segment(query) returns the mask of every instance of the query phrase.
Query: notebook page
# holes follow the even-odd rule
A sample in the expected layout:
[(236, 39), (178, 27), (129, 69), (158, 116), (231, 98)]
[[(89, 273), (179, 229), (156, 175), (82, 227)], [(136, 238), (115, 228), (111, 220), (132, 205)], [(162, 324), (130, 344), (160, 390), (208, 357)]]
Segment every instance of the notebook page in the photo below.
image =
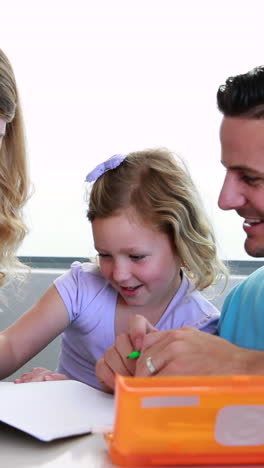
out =
[(112, 426), (114, 422), (114, 400), (113, 396), (102, 392), (80, 382), (72, 380), (66, 380), (64, 381), (32, 382), (23, 384), (15, 384), (11, 382), (0, 382), (0, 421), (4, 422), (33, 436), (43, 441), (49, 441), (58, 438), (66, 437), (91, 432), (92, 428), (99, 426)]

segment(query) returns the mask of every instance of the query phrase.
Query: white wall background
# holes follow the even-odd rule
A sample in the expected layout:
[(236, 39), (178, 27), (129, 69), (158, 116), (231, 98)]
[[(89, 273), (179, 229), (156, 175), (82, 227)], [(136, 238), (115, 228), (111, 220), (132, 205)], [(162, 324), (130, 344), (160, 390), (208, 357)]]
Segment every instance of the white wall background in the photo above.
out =
[(123, 0), (0, 0), (0, 46), (9, 57), (14, 67), (22, 100), (27, 134), (31, 178), (36, 190), (28, 204), (26, 212), (30, 233), (19, 250), (19, 255), (54, 256), (85, 256), (93, 254), (93, 246), (83, 200), (85, 174), (99, 162), (115, 153), (165, 145), (185, 157), (193, 176), (201, 191), (218, 236), (221, 258), (250, 259), (243, 250), (244, 236), (241, 219), (233, 212), (221, 212), (217, 207), (217, 199), (224, 174), (220, 164), (220, 151), (218, 132), (221, 117), (216, 108), (216, 91), (229, 75), (245, 72), (257, 65), (264, 63), (263, 44), (263, 26), (264, 4), (263, 0)]

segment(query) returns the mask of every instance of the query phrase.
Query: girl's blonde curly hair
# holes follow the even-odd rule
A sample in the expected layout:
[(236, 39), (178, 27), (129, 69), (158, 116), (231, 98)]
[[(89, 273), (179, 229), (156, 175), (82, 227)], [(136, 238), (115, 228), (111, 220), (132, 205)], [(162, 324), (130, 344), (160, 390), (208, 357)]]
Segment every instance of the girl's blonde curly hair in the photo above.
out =
[(196, 188), (186, 167), (181, 159), (166, 149), (159, 148), (129, 153), (122, 163), (115, 169), (107, 171), (94, 182), (89, 197), (89, 206), (87, 216), (91, 222), (96, 218), (108, 217), (131, 207), (135, 208), (144, 223), (154, 224), (162, 232), (167, 233), (181, 259), (182, 265), (187, 275), (193, 282), (197, 289), (202, 290), (210, 285), (214, 284), (220, 279), (228, 276), (228, 270), (218, 257), (214, 232), (206, 214)]

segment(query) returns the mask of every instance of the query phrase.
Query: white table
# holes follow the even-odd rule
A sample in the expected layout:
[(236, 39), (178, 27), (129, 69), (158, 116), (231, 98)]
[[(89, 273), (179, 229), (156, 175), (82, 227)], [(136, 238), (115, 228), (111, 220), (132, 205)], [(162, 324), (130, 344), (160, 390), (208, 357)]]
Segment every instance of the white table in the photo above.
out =
[(0, 422), (0, 468), (7, 468), (65, 468), (113, 468), (114, 466), (109, 459), (107, 451), (107, 446), (102, 435), (87, 435), (58, 440), (46, 443), (32, 437), (22, 432)]
[[(112, 464), (107, 451), (107, 446), (102, 435), (86, 435), (57, 440), (52, 442), (42, 442), (20, 431), (1, 423), (0, 424), (0, 468), (86, 468), (116, 468), (116, 465)], [(264, 465), (246, 465), (240, 466), (238, 465), (234, 468), (258, 468)], [(177, 466), (177, 468), (189, 468), (183, 467)], [(228, 468), (226, 464), (224, 468)]]

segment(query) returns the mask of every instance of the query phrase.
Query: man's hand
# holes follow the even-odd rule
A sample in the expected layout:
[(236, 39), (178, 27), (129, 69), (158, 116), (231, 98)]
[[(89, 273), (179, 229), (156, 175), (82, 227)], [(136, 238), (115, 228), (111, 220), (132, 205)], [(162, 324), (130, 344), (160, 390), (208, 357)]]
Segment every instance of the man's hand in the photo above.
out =
[(31, 372), (22, 374), (22, 376), (14, 381), (15, 384), (33, 382), (49, 381), (64, 380), (68, 380), (70, 379), (66, 375), (54, 372), (45, 368), (33, 368)]
[(242, 374), (254, 373), (251, 365), (256, 357), (263, 359), (264, 354), (260, 352), (248, 350), (234, 345), (220, 337), (206, 333), (190, 327), (185, 327), (175, 330), (165, 331), (147, 334), (144, 339), (141, 354), (136, 364), (135, 376), (148, 376), (151, 374), (146, 364), (146, 360), (150, 357), (153, 365), (156, 370), (152, 375), (162, 376), (173, 375), (177, 376), (184, 375), (219, 375)]

